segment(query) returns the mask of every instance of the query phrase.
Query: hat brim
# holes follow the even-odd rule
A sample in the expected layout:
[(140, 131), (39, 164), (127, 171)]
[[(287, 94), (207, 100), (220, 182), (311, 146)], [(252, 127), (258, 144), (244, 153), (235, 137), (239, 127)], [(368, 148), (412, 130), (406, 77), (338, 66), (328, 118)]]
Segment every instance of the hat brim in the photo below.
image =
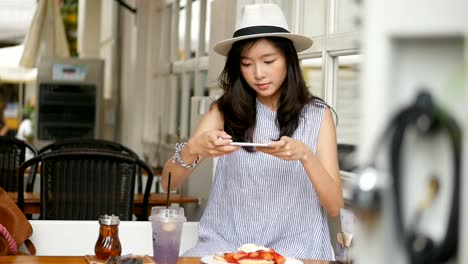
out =
[(300, 52), (305, 50), (312, 46), (313, 42), (312, 39), (302, 35), (291, 33), (262, 33), (258, 34), (254, 34), (237, 37), (221, 41), (215, 44), (214, 51), (221, 55), (226, 56), (231, 48), (233, 43), (241, 40), (253, 38), (268, 37), (281, 37), (289, 39), (292, 41), (297, 52)]

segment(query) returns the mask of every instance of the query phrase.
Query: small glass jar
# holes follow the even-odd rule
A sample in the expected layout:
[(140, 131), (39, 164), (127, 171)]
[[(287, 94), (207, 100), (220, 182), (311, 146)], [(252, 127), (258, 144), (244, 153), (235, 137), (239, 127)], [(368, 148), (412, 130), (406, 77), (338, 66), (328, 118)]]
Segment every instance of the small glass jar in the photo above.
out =
[(99, 232), (99, 236), (96, 242), (95, 247), (95, 254), (98, 259), (107, 260), (111, 256), (121, 256), (121, 245), (118, 234), (118, 227), (120, 220), (118, 216), (105, 214), (105, 215), (100, 217), (99, 221), (100, 227)]

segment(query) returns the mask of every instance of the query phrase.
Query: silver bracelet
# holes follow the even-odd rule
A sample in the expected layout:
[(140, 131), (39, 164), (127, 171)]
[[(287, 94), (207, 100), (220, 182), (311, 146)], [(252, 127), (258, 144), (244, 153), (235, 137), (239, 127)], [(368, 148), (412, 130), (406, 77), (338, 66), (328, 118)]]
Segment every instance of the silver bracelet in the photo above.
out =
[(187, 143), (185, 142), (183, 143), (176, 143), (175, 148), (175, 153), (173, 159), (173, 163), (177, 162), (181, 167), (189, 169), (196, 167), (199, 161), (199, 156), (197, 156), (195, 161), (194, 162), (190, 164), (186, 164), (181, 157), (180, 154), (181, 151)]

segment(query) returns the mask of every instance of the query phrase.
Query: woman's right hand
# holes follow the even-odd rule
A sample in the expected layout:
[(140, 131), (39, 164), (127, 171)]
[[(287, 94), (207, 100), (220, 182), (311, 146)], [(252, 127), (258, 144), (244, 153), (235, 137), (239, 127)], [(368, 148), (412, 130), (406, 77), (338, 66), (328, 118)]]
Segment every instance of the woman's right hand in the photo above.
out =
[(190, 154), (195, 156), (206, 157), (216, 157), (230, 153), (236, 151), (241, 148), (237, 146), (231, 146), (230, 144), (232, 141), (232, 136), (228, 134), (224, 131), (208, 131), (193, 137), (189, 139), (187, 146), (188, 146)]

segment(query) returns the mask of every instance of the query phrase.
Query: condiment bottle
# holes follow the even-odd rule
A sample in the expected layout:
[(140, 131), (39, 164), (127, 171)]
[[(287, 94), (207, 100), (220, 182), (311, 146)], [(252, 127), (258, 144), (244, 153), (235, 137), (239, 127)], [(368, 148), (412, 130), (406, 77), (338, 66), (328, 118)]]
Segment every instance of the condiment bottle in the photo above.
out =
[(103, 260), (107, 260), (111, 256), (121, 256), (121, 245), (118, 234), (118, 227), (120, 220), (118, 216), (105, 214), (105, 215), (100, 217), (99, 221), (100, 227), (99, 232), (99, 236), (96, 242), (95, 247), (95, 253), (96, 257)]

